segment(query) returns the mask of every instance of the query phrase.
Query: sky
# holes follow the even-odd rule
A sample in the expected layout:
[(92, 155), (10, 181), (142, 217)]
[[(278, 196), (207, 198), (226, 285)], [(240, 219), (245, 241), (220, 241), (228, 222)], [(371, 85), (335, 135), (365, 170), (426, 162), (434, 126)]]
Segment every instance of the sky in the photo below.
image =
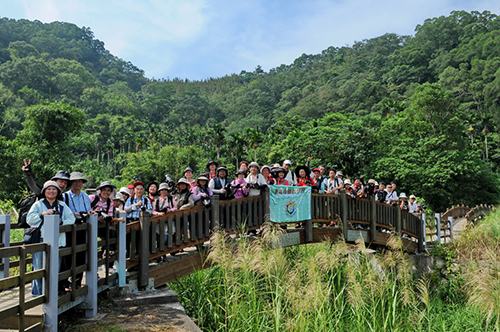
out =
[(0, 16), (16, 19), (38, 20), (45, 23), (60, 21), (73, 23), (80, 27), (89, 27), (97, 38), (105, 43), (105, 47), (114, 55), (144, 70), (147, 78), (170, 79), (176, 78), (198, 80), (220, 77), (234, 73), (239, 74), (242, 70), (253, 71), (259, 65), (266, 71), (284, 64), (289, 64), (303, 54), (317, 54), (331, 46), (337, 47), (350, 46), (355, 42), (380, 36), (386, 33), (395, 33), (401, 35), (413, 35), (415, 27), (429, 18), (447, 16), (454, 10), (481, 11), (487, 10), (500, 16), (500, 1), (496, 0), (327, 0), (255, 0), (239, 1), (217, 0), (5, 0), (0, 0)]

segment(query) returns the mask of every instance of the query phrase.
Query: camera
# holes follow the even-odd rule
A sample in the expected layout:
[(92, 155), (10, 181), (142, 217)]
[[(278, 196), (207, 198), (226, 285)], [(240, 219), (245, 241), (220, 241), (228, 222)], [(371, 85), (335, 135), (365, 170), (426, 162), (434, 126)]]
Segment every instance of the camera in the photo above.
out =
[(232, 185), (231, 183), (231, 188), (233, 189), (237, 189), (241, 188), (241, 184)]
[(277, 179), (278, 177), (278, 171), (274, 169), (270, 171), (270, 174), (272, 178)]
[(364, 188), (363, 190), (365, 194), (366, 194), (369, 199), (370, 197), (370, 196), (374, 194), (375, 188), (375, 184), (373, 183), (368, 183)]
[(112, 221), (112, 216), (111, 216), (104, 212), (104, 210), (100, 209), (95, 212), (99, 215), (98, 216), (102, 217), (104, 221), (108, 222)]
[(202, 202), (204, 203), (202, 204), (206, 207), (209, 207), (211, 204), (211, 202), (209, 198), (204, 198)]
[(272, 178), (269, 182), (269, 185), (274, 185), (275, 183), (275, 182)]
[(53, 208), (52, 211), (53, 211), (53, 215), (60, 215), (60, 212), (55, 208)]
[(84, 211), (80, 211), (82, 212), (79, 212), (80, 216), (77, 220), (77, 222), (87, 222), (88, 218), (89, 220), (90, 214)]

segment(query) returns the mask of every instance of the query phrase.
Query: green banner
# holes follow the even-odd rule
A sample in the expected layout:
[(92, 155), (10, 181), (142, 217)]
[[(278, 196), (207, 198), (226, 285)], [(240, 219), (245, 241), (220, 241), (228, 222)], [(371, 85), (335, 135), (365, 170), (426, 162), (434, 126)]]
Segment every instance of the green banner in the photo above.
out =
[(270, 220), (273, 222), (280, 223), (297, 222), (311, 219), (311, 187), (284, 186), (278, 185), (270, 185)]

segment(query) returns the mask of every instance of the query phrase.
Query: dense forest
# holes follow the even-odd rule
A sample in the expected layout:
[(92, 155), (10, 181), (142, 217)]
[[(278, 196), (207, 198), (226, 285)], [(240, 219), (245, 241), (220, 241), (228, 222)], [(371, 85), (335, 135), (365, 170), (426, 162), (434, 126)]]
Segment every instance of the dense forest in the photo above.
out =
[(447, 16), (429, 19), (417, 26), (413, 36), (401, 36), (391, 33), (375, 38), (356, 42), (350, 47), (329, 47), (320, 54), (299, 56), (293, 63), (277, 67), (266, 72), (258, 65), (254, 71), (197, 81), (185, 79), (155, 80), (146, 78), (143, 71), (128, 62), (110, 54), (90, 29), (63, 22), (44, 23), (34, 21), (0, 18), (0, 152), (2, 156), (0, 186), (0, 198), (16, 201), (28, 193), (21, 169), (23, 158), (32, 159), (36, 179), (41, 183), (59, 169), (84, 172), (92, 186), (106, 179), (118, 185), (130, 183), (135, 174), (145, 181), (161, 180), (167, 173), (178, 179), (184, 167), (190, 166), (200, 173), (209, 159), (217, 159), (233, 170), (242, 158), (266, 164), (291, 159), (294, 164), (303, 164), (310, 155), (313, 165), (322, 164), (335, 167), (350, 176), (400, 181), (398, 189), (415, 194), (438, 212), (453, 204), (497, 203), (500, 190), (498, 172), (500, 165), (500, 19), (493, 13), (456, 11)]

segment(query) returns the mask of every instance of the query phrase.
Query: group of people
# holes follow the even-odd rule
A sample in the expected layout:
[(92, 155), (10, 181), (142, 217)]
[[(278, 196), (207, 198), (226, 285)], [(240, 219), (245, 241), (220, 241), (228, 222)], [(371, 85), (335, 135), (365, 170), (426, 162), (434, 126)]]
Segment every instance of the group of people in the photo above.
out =
[[(338, 194), (343, 189), (351, 198), (369, 198), (373, 196), (380, 202), (397, 206), (411, 213), (422, 213), (424, 206), (417, 203), (414, 195), (410, 195), (409, 201), (403, 191), (398, 197), (396, 180), (387, 184), (383, 182), (378, 183), (371, 178), (365, 186), (359, 177), (355, 177), (353, 181), (344, 178), (343, 173), (332, 168), (328, 169), (328, 176), (325, 176), (325, 167), (321, 165), (310, 170), (310, 157), (306, 164), (298, 166), (292, 171), (292, 161), (286, 160), (281, 164), (259, 166), (257, 162), (242, 161), (234, 177), (230, 177), (227, 167), (213, 160), (206, 163), (206, 171), (195, 177), (191, 167), (184, 168), (184, 176), (175, 182), (167, 175), (165, 181), (161, 183), (153, 182), (146, 185), (138, 179), (131, 185), (119, 189), (108, 181), (102, 182), (96, 189), (94, 195), (89, 195), (82, 190), (87, 180), (81, 172), (59, 171), (42, 186), (36, 184), (31, 169), (31, 161), (25, 162), (22, 169), (25, 173), (29, 187), (39, 198), (31, 207), (27, 216), (27, 222), (30, 227), (40, 227), (43, 242), (44, 232), (43, 224), (45, 215), (59, 214), (62, 225), (85, 222), (89, 215), (96, 214), (100, 222), (109, 222), (114, 225), (119, 222), (133, 222), (139, 220), (140, 211), (147, 211), (153, 215), (160, 216), (170, 212), (187, 209), (199, 205), (210, 205), (212, 195), (216, 195), (222, 200), (260, 195), (262, 189), (270, 185), (299, 186), (310, 186), (313, 193), (324, 194)], [(59, 247), (71, 246), (71, 236), (60, 234)], [(37, 296), (42, 293), (41, 280), (34, 280), (32, 294)], [(76, 237), (77, 245), (86, 243), (86, 231), (78, 231)], [(72, 264), (70, 255), (61, 260), (61, 270), (69, 269)], [(41, 268), (41, 253), (36, 253), (33, 258), (34, 269)], [(85, 264), (85, 251), (76, 254), (76, 265)], [(80, 288), (83, 272), (77, 275), (76, 285)], [(63, 290), (68, 291), (69, 284), (62, 283)], [(106, 230), (101, 228), (98, 235), (102, 238), (105, 234), (100, 232)], [(116, 236), (115, 230), (111, 229), (111, 236)]]

